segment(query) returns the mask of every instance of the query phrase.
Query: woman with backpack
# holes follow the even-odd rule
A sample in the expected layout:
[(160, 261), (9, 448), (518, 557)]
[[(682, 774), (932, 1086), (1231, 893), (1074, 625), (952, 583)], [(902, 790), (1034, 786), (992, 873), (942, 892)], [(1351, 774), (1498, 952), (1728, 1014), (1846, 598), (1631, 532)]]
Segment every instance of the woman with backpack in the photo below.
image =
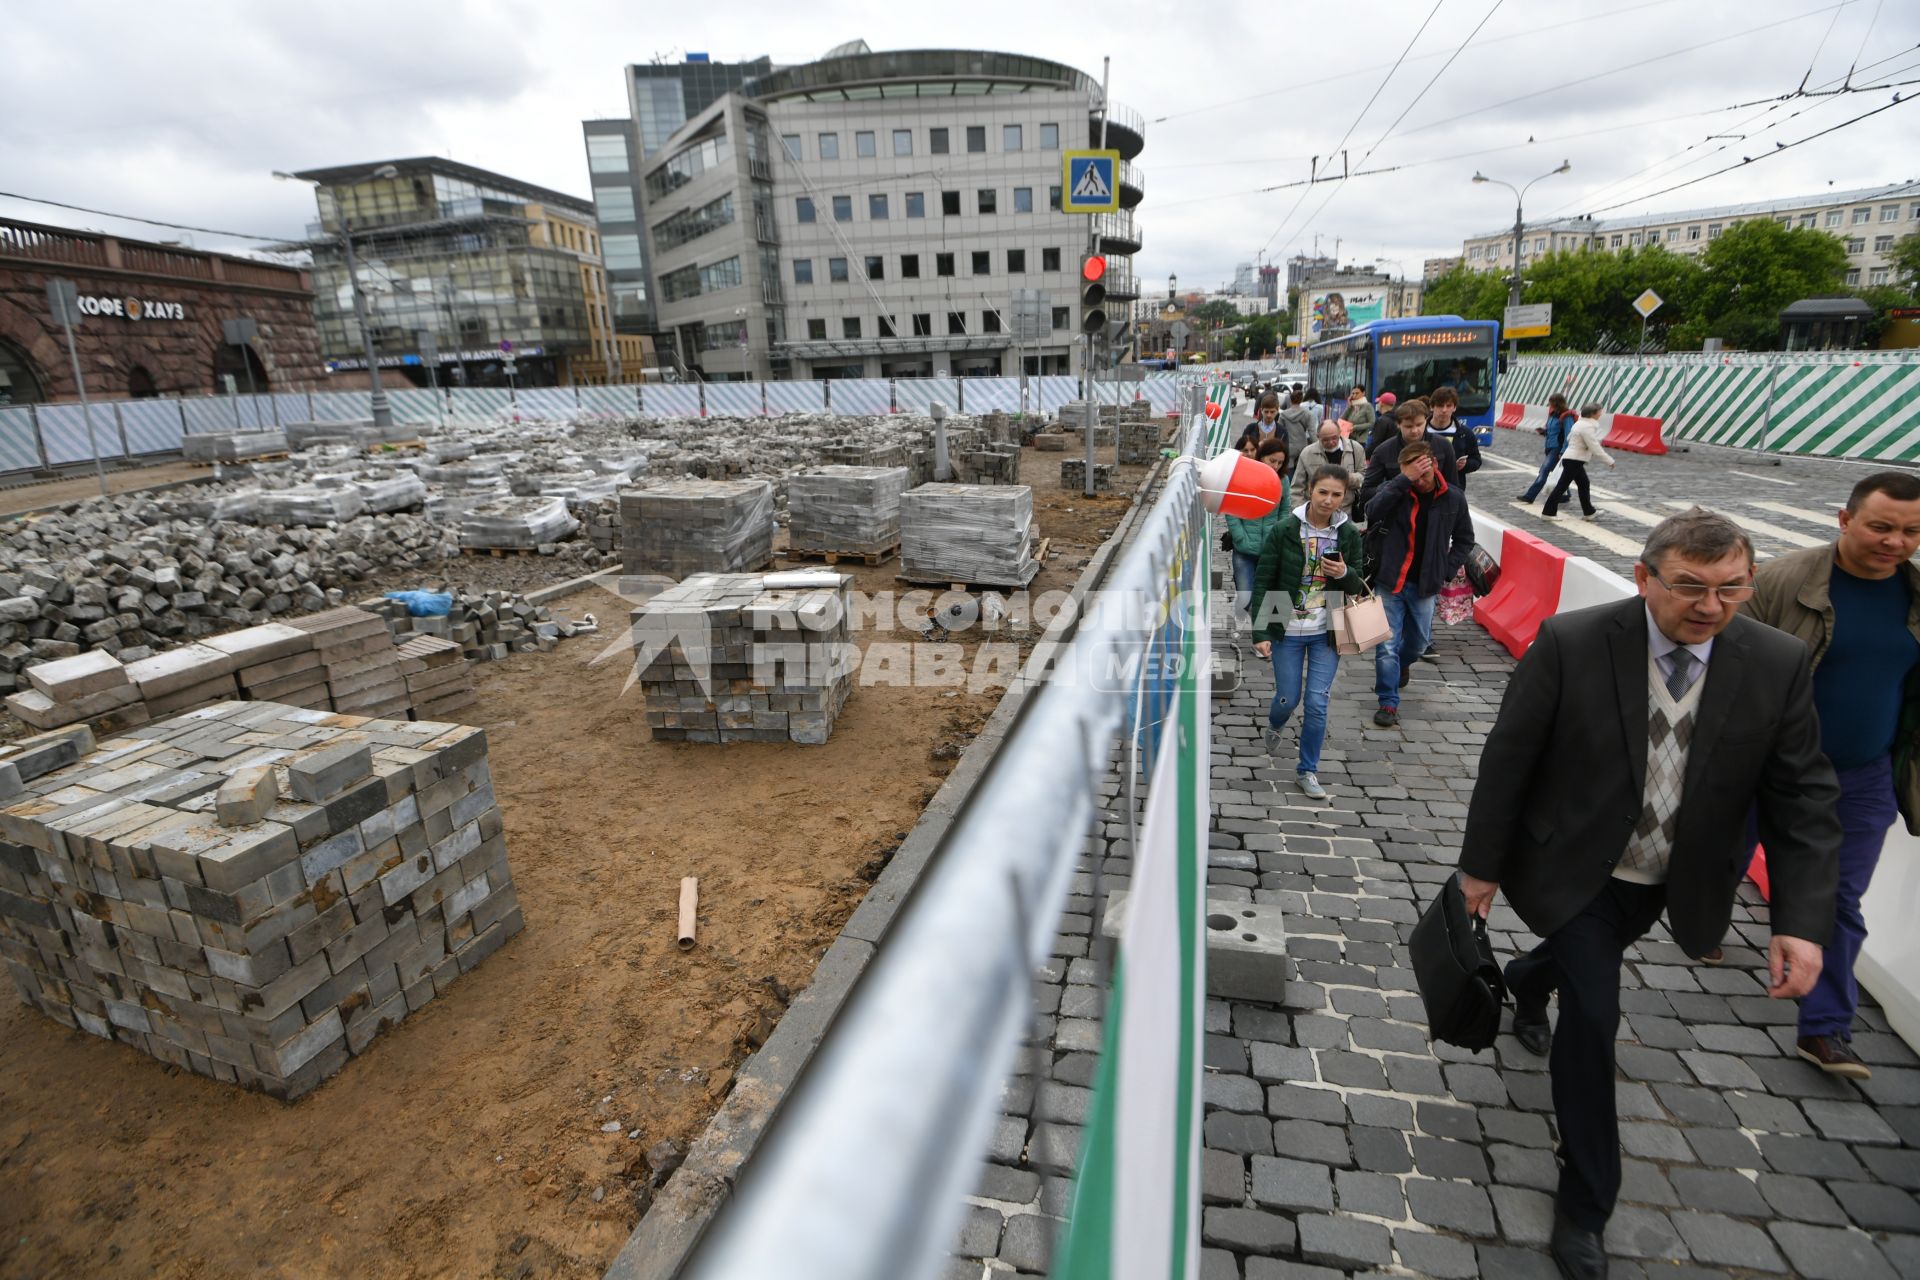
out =
[(1545, 437), (1543, 463), (1534, 481), (1520, 497), (1520, 501), (1530, 504), (1534, 501), (1558, 465), (1566, 449), (1570, 434), (1576, 419), (1568, 410), (1568, 403), (1564, 395), (1555, 393), (1549, 397), (1549, 418), (1543, 433)]
[(1583, 406), (1561, 460), (1562, 476), (1548, 498), (1542, 513), (1543, 518), (1556, 519), (1559, 504), (1567, 498), (1570, 487), (1577, 486), (1584, 517), (1591, 522), (1599, 516), (1591, 498), (1587, 464), (1593, 461), (1605, 462), (1611, 469), (1618, 465), (1602, 446), (1599, 419), (1602, 407), (1596, 403)]
[(1244, 603), (1250, 601), (1253, 592), (1256, 567), (1269, 536), (1287, 505), (1291, 454), (1285, 431), (1280, 431), (1260, 442), (1254, 454), (1257, 461), (1276, 470), (1280, 478), (1281, 496), (1275, 507), (1264, 516), (1247, 518), (1227, 515), (1227, 544), (1232, 554), (1233, 576), (1237, 599)]

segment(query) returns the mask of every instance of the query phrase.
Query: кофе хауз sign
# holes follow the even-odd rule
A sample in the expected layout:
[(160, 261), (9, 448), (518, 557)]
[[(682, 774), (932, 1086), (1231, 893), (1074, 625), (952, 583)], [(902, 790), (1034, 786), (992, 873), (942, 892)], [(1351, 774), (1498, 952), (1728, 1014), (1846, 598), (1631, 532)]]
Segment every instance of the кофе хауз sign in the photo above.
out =
[(91, 316), (112, 316), (135, 320), (185, 320), (185, 308), (181, 302), (160, 301), (128, 297), (124, 298), (92, 295), (80, 295), (77, 300), (80, 313)]

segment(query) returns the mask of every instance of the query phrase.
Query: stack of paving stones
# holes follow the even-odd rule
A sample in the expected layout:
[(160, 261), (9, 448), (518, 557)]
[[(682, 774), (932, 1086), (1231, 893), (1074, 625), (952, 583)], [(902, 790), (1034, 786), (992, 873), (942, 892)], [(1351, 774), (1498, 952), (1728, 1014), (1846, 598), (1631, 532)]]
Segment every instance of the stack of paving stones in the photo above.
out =
[[(1085, 492), (1086, 463), (1083, 458), (1067, 458), (1060, 463), (1060, 484), (1062, 489), (1073, 492)], [(1096, 463), (1094, 467), (1094, 489), (1096, 493), (1113, 491), (1113, 464)]]
[[(17, 717), (35, 728), (50, 729), (120, 712), (140, 702), (140, 691), (129, 677), (123, 664), (110, 654), (96, 650), (43, 663), (26, 670), (30, 689), (7, 697), (6, 706)], [(145, 719), (144, 707), (136, 718)]]
[(1136, 401), (1121, 408), (1118, 429), (1118, 461), (1124, 465), (1143, 465), (1152, 463), (1160, 454), (1160, 427), (1153, 417), (1151, 404), (1145, 401)]
[(307, 1092), (494, 951), (522, 926), (481, 730), (442, 723), (371, 720), (263, 703), (227, 703), (139, 728), (97, 744), (84, 728), (16, 745), (6, 759), (24, 792), (0, 811), (0, 954), (22, 999), (64, 1025), (118, 1041), (176, 1066), (291, 1100)]
[(906, 447), (899, 443), (860, 442), (827, 444), (820, 449), (820, 457), (825, 464), (881, 468), (892, 468), (906, 465)]
[(550, 553), (557, 543), (577, 531), (579, 524), (570, 513), (565, 498), (556, 497), (537, 499), (501, 499), (476, 505), (461, 517), (458, 524), (460, 546), (465, 549), (541, 550)]
[(459, 644), (452, 640), (420, 634), (404, 641), (398, 651), (405, 662), (419, 662), (421, 669), (406, 676), (408, 698), (415, 719), (432, 721), (445, 720), (472, 704), (476, 698), (469, 665)]
[(969, 450), (955, 454), (956, 474), (961, 483), (981, 485), (1018, 485), (1020, 475), (1020, 449), (1016, 446), (1008, 445)]
[(789, 546), (795, 551), (836, 552), (875, 555), (889, 553), (900, 543), (900, 504), (910, 476), (905, 466), (883, 467), (831, 465), (794, 475), (788, 480)]
[(1033, 440), (1033, 445), (1036, 450), (1046, 452), (1065, 452), (1070, 441), (1068, 436), (1057, 430), (1049, 430), (1036, 435)]
[(393, 641), (387, 621), (377, 614), (349, 605), (294, 620), (291, 625), (307, 634), (319, 656), (330, 700), (335, 711), (370, 716), (405, 716), (408, 706), (407, 677), (425, 669), (418, 660), (404, 657)]
[(623, 567), (629, 574), (661, 574), (677, 579), (696, 573), (744, 573), (764, 568), (773, 557), (774, 501), (772, 484), (765, 480), (691, 480), (648, 489), (628, 490), (621, 495), (621, 526)]
[(825, 744), (851, 690), (856, 653), (850, 638), (850, 576), (830, 571), (812, 570), (781, 574), (702, 574), (661, 592), (631, 614), (637, 676), (645, 698), (647, 723), (655, 740), (714, 743), (744, 741)]
[(1039, 570), (1031, 555), (1032, 490), (1025, 486), (990, 486), (932, 483), (910, 490), (903, 496), (901, 512), (902, 576), (912, 581), (1024, 587)]
[(205, 463), (236, 463), (263, 456), (286, 453), (288, 449), (288, 437), (280, 431), (213, 431), (191, 433), (182, 437), (182, 452), (186, 461)]
[(560, 641), (576, 635), (582, 624), (554, 614), (548, 606), (531, 604), (523, 595), (501, 591), (453, 592), (446, 615), (412, 617), (404, 603), (396, 600), (367, 601), (365, 607), (385, 619), (397, 643), (418, 635), (450, 639), (467, 660), (479, 662), (498, 660), (516, 652), (550, 652)]
[[(1371, 663), (1344, 663), (1333, 693), (1321, 778), (1334, 793), (1331, 805), (1306, 802), (1294, 786), (1294, 727), (1277, 761), (1260, 744), (1273, 677), (1264, 663), (1247, 666), (1238, 692), (1215, 700), (1208, 896), (1283, 906), (1296, 977), (1267, 1002), (1209, 999), (1206, 1010), (1200, 1274), (1208, 1280), (1314, 1280), (1394, 1274), (1457, 1280), (1558, 1276), (1545, 1247), (1552, 1227), (1556, 1130), (1547, 1065), (1506, 1034), (1480, 1055), (1430, 1043), (1406, 948), (1413, 922), (1454, 869), (1479, 753), (1513, 661), (1475, 627), (1441, 629), (1439, 664), (1421, 663), (1404, 695), (1399, 729), (1372, 726)], [(1615, 1278), (1794, 1275), (1883, 1280), (1920, 1273), (1920, 1062), (1870, 1000), (1862, 1006), (1853, 1045), (1874, 1070), (1864, 1084), (1827, 1076), (1794, 1056), (1795, 1004), (1766, 998), (1767, 906), (1744, 885), (1720, 968), (1688, 961), (1661, 925), (1626, 954), (1616, 1092), (1624, 1147), (1622, 1196), (1606, 1237)], [(1089, 952), (1097, 861), (1101, 892), (1128, 886), (1127, 819), (1121, 775), (1112, 773), (1048, 963), (1037, 975), (1039, 1075), (1027, 1067), (1004, 1086), (1003, 1114), (944, 1277), (971, 1280), (1046, 1273), (1067, 1206), (1101, 1042), (1099, 972)], [(1491, 921), (1501, 961), (1536, 942), (1502, 901)]]

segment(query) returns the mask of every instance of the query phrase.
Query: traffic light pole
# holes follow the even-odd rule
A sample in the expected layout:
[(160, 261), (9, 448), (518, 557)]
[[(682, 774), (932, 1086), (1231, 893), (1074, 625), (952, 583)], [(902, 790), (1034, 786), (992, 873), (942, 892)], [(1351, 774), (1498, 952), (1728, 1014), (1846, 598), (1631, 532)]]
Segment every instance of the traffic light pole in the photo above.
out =
[[(1085, 347), (1083, 366), (1083, 401), (1086, 406), (1086, 424), (1084, 434), (1085, 461), (1083, 483), (1083, 496), (1090, 498), (1095, 494), (1095, 437), (1099, 417), (1098, 404), (1094, 397), (1095, 375), (1093, 369), (1094, 337), (1082, 316)], [(1103, 58), (1102, 93), (1100, 105), (1100, 125), (1099, 148), (1104, 151), (1107, 143), (1107, 126), (1110, 78), (1110, 58)], [(1098, 254), (1098, 217), (1089, 216), (1086, 259)], [(1117, 186), (1119, 174), (1116, 167), (1114, 177)]]

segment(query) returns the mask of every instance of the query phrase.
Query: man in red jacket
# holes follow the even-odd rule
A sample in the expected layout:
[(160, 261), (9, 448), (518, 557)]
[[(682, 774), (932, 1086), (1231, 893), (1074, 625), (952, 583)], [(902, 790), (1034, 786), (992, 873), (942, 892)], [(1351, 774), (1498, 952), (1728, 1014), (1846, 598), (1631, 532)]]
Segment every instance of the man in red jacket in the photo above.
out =
[(1415, 439), (1397, 451), (1398, 474), (1380, 485), (1366, 508), (1369, 529), (1381, 529), (1379, 560), (1373, 583), (1393, 631), (1392, 637), (1375, 650), (1377, 710), (1373, 721), (1384, 728), (1397, 725), (1400, 693), (1410, 678), (1413, 665), (1430, 643), (1433, 613), (1440, 589), (1463, 567), (1475, 541), (1464, 491), (1447, 481), (1428, 441)]

